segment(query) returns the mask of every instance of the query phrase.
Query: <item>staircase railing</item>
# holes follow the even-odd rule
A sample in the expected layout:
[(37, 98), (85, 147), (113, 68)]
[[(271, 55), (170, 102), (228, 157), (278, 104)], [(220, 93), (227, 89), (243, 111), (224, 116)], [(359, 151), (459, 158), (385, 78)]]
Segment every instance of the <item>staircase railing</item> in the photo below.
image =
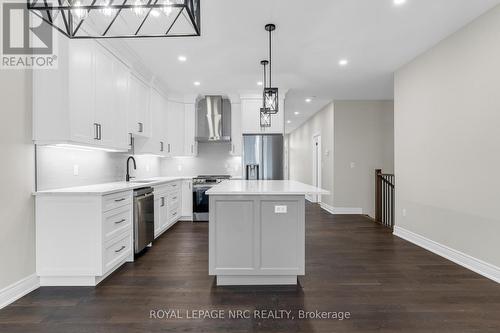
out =
[(381, 169), (375, 169), (375, 220), (387, 227), (392, 228), (394, 227), (394, 216), (395, 194), (395, 175), (391, 174), (384, 174)]

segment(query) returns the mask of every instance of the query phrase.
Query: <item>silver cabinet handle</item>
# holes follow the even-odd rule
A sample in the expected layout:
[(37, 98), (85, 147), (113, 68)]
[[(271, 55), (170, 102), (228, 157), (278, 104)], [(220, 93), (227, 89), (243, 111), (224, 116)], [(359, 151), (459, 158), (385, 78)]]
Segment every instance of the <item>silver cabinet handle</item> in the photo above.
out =
[(177, 215), (177, 212), (172, 213), (172, 217), (173, 216)]
[(168, 153), (172, 152), (171, 151), (171, 146), (169, 142), (167, 146), (168, 150)]
[(98, 127), (99, 125), (98, 123), (94, 123), (94, 138), (95, 140), (99, 140), (99, 131)]
[(102, 140), (102, 128), (101, 124), (98, 124), (98, 140)]
[(164, 199), (166, 198), (162, 197), (161, 198), (161, 207), (164, 207), (165, 205), (165, 200)]
[(160, 142), (160, 151), (163, 152), (164, 150), (164, 143), (162, 142)]
[(116, 199), (113, 201), (117, 202), (120, 202), (125, 200), (127, 198), (122, 198), (120, 199)]
[(130, 139), (129, 143), (129, 147), (131, 147), (132, 149), (133, 145), (133, 134), (131, 133), (129, 133), (129, 141)]
[(126, 219), (122, 219), (119, 221), (113, 222), (116, 224), (120, 224), (126, 221)]
[(176, 196), (172, 198), (172, 200), (176, 200), (177, 198), (177, 196)]
[(115, 253), (119, 253), (120, 252), (124, 249), (126, 248), (126, 246), (122, 246), (120, 249), (116, 250), (115, 249)]
[(140, 122), (137, 124), (139, 125), (138, 132), (141, 133), (143, 132), (143, 124), (144, 123)]
[(193, 155), (194, 151), (194, 146), (195, 145), (191, 144), (191, 152)]

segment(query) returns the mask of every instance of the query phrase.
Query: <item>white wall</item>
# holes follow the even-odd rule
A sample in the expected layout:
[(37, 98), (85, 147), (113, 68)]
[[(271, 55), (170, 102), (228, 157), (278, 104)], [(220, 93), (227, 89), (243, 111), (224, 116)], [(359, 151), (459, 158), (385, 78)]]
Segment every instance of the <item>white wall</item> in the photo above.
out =
[(334, 196), (334, 207), (339, 208), (360, 209), (363, 213), (374, 217), (375, 207), (375, 182), (374, 177), (375, 169), (382, 169), (386, 173), (394, 173), (394, 129), (393, 124), (394, 106), (392, 101), (335, 101), (334, 124), (334, 177), (335, 181)]
[(186, 157), (163, 159), (161, 166), (161, 174), (164, 176), (186, 176), (209, 175), (230, 175), (236, 177), (241, 177), (242, 160), (240, 156), (234, 156), (230, 155), (230, 143), (199, 143), (198, 148), (198, 157)]
[[(78, 186), (117, 181), (124, 181), (126, 173), (126, 160), (130, 155), (126, 154), (84, 150), (45, 146), (37, 146), (37, 189), (41, 190), (65, 187)], [(133, 163), (130, 161), (130, 175), (139, 178), (144, 178), (160, 176), (161, 172), (160, 168), (161, 164), (160, 157), (139, 155), (135, 155), (137, 170), (133, 170)], [(74, 166), (78, 166), (78, 175), (74, 176)]]
[(334, 168), (333, 163), (333, 151), (334, 105), (330, 103), (314, 115), (298, 128), (289, 134), (288, 144), (289, 146), (289, 175), (290, 179), (302, 182), (308, 184), (312, 184), (313, 178), (313, 136), (321, 133), (322, 147), (322, 188), (331, 192), (331, 195), (322, 196), (322, 202), (333, 207), (334, 181), (333, 172)]
[[(500, 268), (500, 218), (498, 212), (500, 200), (500, 5), (399, 70), (395, 76), (395, 162), (397, 189), (396, 202), (396, 225), (439, 243), (496, 266)], [(404, 217), (402, 213), (403, 208), (408, 214)]]
[(31, 71), (19, 70), (0, 70), (0, 155), (2, 159), (0, 166), (1, 185), (0, 190), (0, 290), (18, 281), (35, 273), (35, 243), (34, 202), (32, 194), (34, 187), (34, 151), (31, 139), (31, 131), (32, 119), (31, 112), (32, 90)]

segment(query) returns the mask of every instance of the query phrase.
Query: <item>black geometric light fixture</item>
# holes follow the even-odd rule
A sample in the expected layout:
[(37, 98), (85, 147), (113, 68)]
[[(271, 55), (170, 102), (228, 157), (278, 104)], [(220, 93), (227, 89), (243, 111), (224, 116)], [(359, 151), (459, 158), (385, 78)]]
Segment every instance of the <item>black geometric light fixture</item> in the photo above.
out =
[(269, 114), (274, 114), (278, 113), (279, 103), (278, 88), (272, 86), (272, 33), (277, 27), (273, 24), (267, 24), (264, 29), (269, 32), (269, 85), (267, 88), (264, 84), (263, 100), (264, 98), (264, 107)]
[[(271, 127), (271, 115), (268, 111), (265, 106), (265, 101), (263, 98), (263, 106), (260, 110), (260, 127)], [(263, 60), (260, 62), (264, 69), (263, 74), (263, 80), (264, 88), (266, 85), (266, 67), (269, 63), (269, 61), (267, 60)]]
[(154, 37), (188, 37), (201, 35), (201, 23), (200, 0), (56, 0), (27, 0), (29, 10), (69, 38), (74, 39), (97, 38), (131, 38)]

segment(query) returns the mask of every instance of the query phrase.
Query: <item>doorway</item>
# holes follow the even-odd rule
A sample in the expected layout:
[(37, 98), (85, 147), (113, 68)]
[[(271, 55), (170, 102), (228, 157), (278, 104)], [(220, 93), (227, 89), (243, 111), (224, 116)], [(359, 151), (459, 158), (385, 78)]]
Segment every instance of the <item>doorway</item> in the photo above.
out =
[[(321, 188), (322, 178), (321, 180), (322, 170), (322, 158), (321, 135), (315, 135), (312, 140), (313, 148), (312, 146), (313, 154), (313, 184), (314, 186)], [(316, 203), (321, 203), (321, 195), (312, 195), (312, 201)]]

